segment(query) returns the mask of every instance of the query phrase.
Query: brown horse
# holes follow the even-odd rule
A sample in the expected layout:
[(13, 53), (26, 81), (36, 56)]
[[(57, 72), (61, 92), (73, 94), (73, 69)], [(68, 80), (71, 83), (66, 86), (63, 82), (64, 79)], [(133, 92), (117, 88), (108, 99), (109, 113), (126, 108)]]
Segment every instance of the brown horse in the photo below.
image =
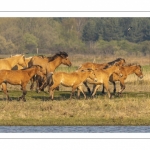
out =
[(97, 80), (95, 75), (94, 71), (90, 69), (85, 69), (87, 70), (81, 70), (74, 72), (70, 73), (62, 72), (57, 72), (49, 75), (49, 87), (50, 85), (49, 89), (50, 97), (53, 101), (54, 96), (54, 92), (55, 88), (59, 86), (60, 84), (67, 87), (72, 87), (72, 91), (70, 97), (71, 100), (72, 96), (76, 89), (78, 90), (78, 99), (80, 95), (79, 96), (79, 92), (80, 90), (83, 94), (85, 99), (86, 99), (86, 96), (82, 88), (82, 85), (84, 81), (88, 78), (89, 78), (95, 81)]
[(47, 83), (46, 78), (46, 77), (50, 72), (54, 72), (56, 68), (62, 64), (67, 66), (71, 66), (72, 64), (69, 58), (67, 53), (65, 52), (58, 52), (60, 53), (56, 53), (54, 56), (45, 58), (44, 56), (44, 58), (40, 57), (34, 57), (32, 58), (30, 63), (32, 64), (30, 65), (37, 65), (37, 64), (42, 66), (45, 74), (45, 78), (44, 81), (40, 79), (42, 78), (38, 76), (36, 76), (36, 79), (35, 77), (34, 81), (32, 81), (30, 88), (32, 91), (34, 84), (34, 82), (35, 80), (37, 85), (36, 88), (37, 93), (40, 90), (38, 89), (43, 90), (45, 90), (43, 89), (47, 86), (46, 81)]
[(2, 89), (3, 91), (6, 95), (8, 100), (10, 100), (7, 89), (7, 83), (14, 85), (20, 85), (23, 92), (23, 95), (19, 98), (20, 99), (18, 100), (23, 99), (23, 101), (26, 101), (25, 96), (27, 92), (26, 90), (26, 86), (29, 81), (34, 75), (38, 75), (43, 76), (42, 69), (42, 67), (40, 66), (32, 66), (32, 67), (20, 70), (0, 70), (0, 84), (2, 84)]
[(101, 64), (97, 63), (87, 62), (81, 65), (78, 69), (78, 70), (80, 69), (82, 69), (80, 70), (89, 68), (96, 69), (102, 69), (106, 67), (111, 66), (115, 63), (118, 62), (119, 65), (122, 66), (125, 64), (125, 59), (121, 58), (118, 58), (112, 61), (107, 63), (103, 63)]
[[(123, 75), (124, 76), (120, 77), (115, 73), (114, 73), (110, 76), (109, 81), (113, 83), (114, 88), (113, 92), (116, 93), (116, 83), (114, 82), (119, 81), (120, 83), (121, 88), (118, 94), (121, 95), (123, 90), (125, 89), (125, 80), (126, 80), (128, 75), (133, 74), (135, 73), (139, 78), (143, 78), (143, 75), (141, 67), (139, 64), (127, 64), (129, 65), (122, 66), (120, 69), (120, 70)], [(104, 94), (104, 87), (102, 91)]]
[(118, 76), (122, 76), (122, 75), (120, 71), (120, 66), (119, 66), (120, 64), (116, 62), (114, 65), (107, 67), (103, 69), (99, 69), (95, 70), (95, 73), (97, 78), (97, 82), (90, 81), (92, 80), (88, 78), (87, 79), (86, 81), (88, 81), (84, 83), (86, 83), (85, 85), (87, 86), (87, 82), (89, 83), (94, 85), (93, 88), (92, 95), (90, 96), (94, 97), (94, 95), (95, 95), (98, 88), (99, 88), (101, 84), (103, 84), (107, 92), (109, 98), (111, 98), (110, 90), (109, 89), (109, 78), (113, 72), (114, 73), (118, 74)]
[(20, 54), (16, 55), (13, 56), (8, 58), (0, 59), (0, 70), (10, 70), (17, 64), (21, 65), (23, 67), (27, 67), (27, 65), (25, 61), (25, 56)]
[[(119, 66), (123, 66), (125, 63), (125, 59), (121, 58), (118, 58), (113, 61), (106, 63), (101, 64), (93, 63), (88, 62), (81, 65), (78, 69), (78, 70), (83, 69), (89, 68), (96, 69), (103, 69), (109, 67), (113, 65), (117, 62), (117, 63)], [(90, 89), (86, 83), (86, 80), (84, 83), (89, 93), (91, 94), (91, 90)]]

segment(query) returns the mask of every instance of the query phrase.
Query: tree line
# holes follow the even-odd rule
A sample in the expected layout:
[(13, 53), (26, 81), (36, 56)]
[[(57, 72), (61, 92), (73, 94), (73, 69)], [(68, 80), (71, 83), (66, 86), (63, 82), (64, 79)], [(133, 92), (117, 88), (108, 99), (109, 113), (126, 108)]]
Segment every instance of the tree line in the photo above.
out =
[(121, 54), (128, 54), (145, 55), (150, 54), (150, 18), (141, 18), (121, 17), (123, 18), (116, 17), (112, 18), (106, 17), (97, 17), (87, 18), (89, 17), (82, 18), (76, 17), (58, 18), (46, 17), (42, 18), (38, 17), (25, 17), (27, 18), (19, 17), (6, 18), (0, 18), (0, 54), (6, 54), (27, 53), (34, 54), (38, 51), (43, 54), (48, 53), (59, 51), (63, 51), (75, 53), (86, 53), (90, 54), (93, 53), (97, 53), (105, 55), (110, 54), (110, 55)]

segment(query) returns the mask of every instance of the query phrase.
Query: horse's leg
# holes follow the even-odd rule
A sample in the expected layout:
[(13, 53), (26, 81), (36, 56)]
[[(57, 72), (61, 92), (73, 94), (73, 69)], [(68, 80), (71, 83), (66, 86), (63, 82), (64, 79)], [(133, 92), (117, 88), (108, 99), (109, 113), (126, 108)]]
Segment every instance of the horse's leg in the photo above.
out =
[(35, 75), (30, 79), (31, 85), (30, 86), (30, 90), (33, 90), (34, 86), (34, 82), (36, 81), (36, 75)]
[(27, 94), (26, 87), (27, 83), (25, 83), (21, 85), (22, 91), (23, 93), (21, 97), (19, 97), (19, 101), (21, 99), (25, 102), (26, 102), (25, 95)]
[(78, 98), (80, 98), (80, 90), (84, 96), (85, 100), (86, 98), (86, 96), (83, 90), (83, 88), (84, 87), (80, 86), (78, 88)]
[(115, 95), (116, 91), (116, 85), (115, 81), (112, 81), (113, 87), (114, 87), (113, 92)]
[(87, 84), (86, 80), (85, 82), (83, 82), (87, 89), (89, 94), (91, 94), (91, 91), (88, 85)]
[(8, 94), (7, 85), (6, 83), (2, 83), (2, 89), (7, 98), (7, 100), (11, 100)]
[(122, 93), (125, 88), (125, 85), (124, 80), (120, 80), (120, 83), (121, 89), (118, 93), (118, 94), (120, 97)]
[(75, 91), (78, 87), (78, 85), (73, 85), (72, 90), (70, 95), (70, 99), (72, 99), (73, 94), (74, 96)]
[(96, 92), (100, 86), (100, 84), (96, 85), (93, 85), (93, 88), (92, 95), (90, 96), (95, 97), (93, 96), (97, 93)]
[(102, 94), (106, 93), (105, 92), (104, 83), (102, 86)]
[(107, 82), (103, 84), (105, 85), (104, 86), (107, 92), (109, 98), (111, 99), (111, 94), (109, 89), (109, 85), (108, 84), (110, 83)]
[(54, 98), (54, 92), (55, 88), (58, 88), (56, 87), (60, 85), (58, 84), (54, 85), (54, 83), (51, 87), (50, 85), (49, 92), (51, 100), (55, 99)]
[(44, 88), (48, 87), (46, 86), (48, 85), (46, 75), (44, 78), (40, 77), (39, 84), (39, 89), (40, 91), (44, 91)]

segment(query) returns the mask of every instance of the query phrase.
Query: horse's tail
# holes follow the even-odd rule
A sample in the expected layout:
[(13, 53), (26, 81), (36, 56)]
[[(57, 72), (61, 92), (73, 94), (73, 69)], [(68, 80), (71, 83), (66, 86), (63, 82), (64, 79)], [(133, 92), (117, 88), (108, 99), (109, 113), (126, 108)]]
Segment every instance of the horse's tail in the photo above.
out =
[(48, 73), (47, 78), (47, 85), (51, 86), (53, 83), (53, 78), (52, 80), (53, 72), (49, 72), (51, 73)]

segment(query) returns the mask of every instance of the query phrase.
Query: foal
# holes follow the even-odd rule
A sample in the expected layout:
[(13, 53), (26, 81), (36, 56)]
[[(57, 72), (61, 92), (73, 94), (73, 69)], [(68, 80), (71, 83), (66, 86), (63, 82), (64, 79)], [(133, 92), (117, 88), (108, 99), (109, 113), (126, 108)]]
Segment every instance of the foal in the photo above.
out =
[(54, 96), (54, 92), (55, 88), (59, 86), (60, 84), (67, 87), (72, 87), (72, 91), (70, 97), (71, 100), (72, 96), (76, 89), (78, 90), (78, 99), (80, 95), (79, 91), (81, 91), (83, 93), (85, 100), (86, 98), (86, 96), (82, 88), (83, 82), (88, 78), (89, 78), (95, 81), (97, 80), (95, 75), (94, 71), (90, 69), (85, 69), (87, 70), (81, 70), (74, 72), (70, 73), (62, 72), (57, 72), (53, 74), (50, 74), (49, 78), (48, 81), (49, 79), (49, 84), (50, 88), (49, 89), (50, 97), (53, 101)]

